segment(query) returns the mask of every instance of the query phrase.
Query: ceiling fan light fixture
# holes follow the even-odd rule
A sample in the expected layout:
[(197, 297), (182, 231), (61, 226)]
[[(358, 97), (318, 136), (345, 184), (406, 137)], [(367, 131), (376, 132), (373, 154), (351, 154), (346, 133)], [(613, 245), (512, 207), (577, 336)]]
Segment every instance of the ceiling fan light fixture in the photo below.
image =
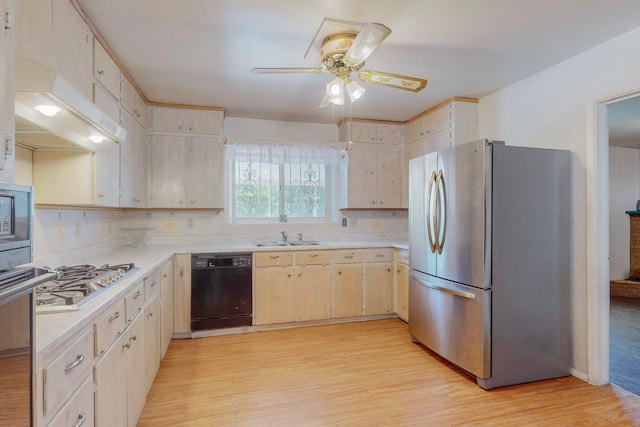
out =
[(350, 98), (351, 102), (354, 102), (361, 98), (366, 91), (367, 90), (356, 82), (356, 81), (351, 80), (347, 83), (346, 88), (347, 92)]
[(326, 94), (329, 102), (338, 105), (344, 105), (344, 90), (345, 92), (344, 82), (341, 78), (337, 77), (327, 84), (326, 89)]

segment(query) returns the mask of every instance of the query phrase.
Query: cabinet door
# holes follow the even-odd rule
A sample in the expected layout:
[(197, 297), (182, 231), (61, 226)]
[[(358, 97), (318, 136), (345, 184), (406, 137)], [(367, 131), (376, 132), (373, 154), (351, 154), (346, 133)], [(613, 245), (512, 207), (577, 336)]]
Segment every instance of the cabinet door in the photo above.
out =
[(333, 284), (334, 302), (333, 317), (337, 318), (346, 317), (361, 316), (363, 312), (362, 307), (362, 264), (344, 264), (340, 265), (334, 265), (333, 270)]
[(386, 124), (378, 123), (380, 124), (376, 124), (376, 143), (395, 144), (400, 144), (402, 141), (403, 128), (402, 125)]
[(53, 0), (53, 47), (52, 52), (53, 68), (86, 97), (91, 100), (93, 77), (93, 36), (88, 27), (69, 0)]
[(395, 208), (401, 206), (401, 187), (400, 183), (401, 179), (400, 171), (401, 165), (401, 148), (394, 146), (378, 146), (376, 149), (376, 167), (375, 171), (376, 193), (376, 207), (383, 207)]
[(296, 267), (294, 277), (294, 317), (295, 321), (319, 320), (331, 318), (331, 270), (330, 266), (305, 266), (303, 267)]
[(145, 332), (144, 330), (145, 344), (146, 378), (146, 393), (148, 393), (154, 380), (160, 365), (161, 355), (161, 309), (159, 293), (156, 292), (155, 295), (150, 302), (146, 303), (145, 310)]
[(127, 343), (130, 346), (125, 351), (127, 359), (127, 410), (128, 426), (135, 426), (142, 412), (146, 399), (145, 374), (145, 340), (146, 342), (144, 315), (138, 315), (127, 332)]
[(350, 122), (351, 128), (351, 140), (355, 142), (360, 142), (375, 143), (377, 138), (376, 137), (376, 123), (364, 122), (355, 122)]
[(118, 100), (99, 83), (93, 83), (93, 101), (95, 105), (99, 108), (113, 120), (117, 123), (120, 121), (120, 104)]
[(129, 342), (128, 334), (123, 334), (95, 365), (94, 370), (94, 379), (97, 386), (97, 390), (95, 394), (95, 427), (102, 427), (125, 426), (128, 424), (127, 402), (127, 376), (128, 372), (126, 360), (126, 353), (127, 349), (125, 345)]
[(184, 137), (157, 135), (152, 136), (152, 164), (151, 168), (152, 194), (152, 207), (185, 207), (186, 185), (186, 142)]
[(408, 160), (433, 152), (450, 147), (451, 145), (451, 132), (442, 132), (432, 137), (425, 138), (406, 146), (406, 156)]
[(110, 206), (115, 207), (120, 205), (120, 152), (121, 144), (109, 143), (101, 143), (96, 146), (95, 159), (95, 195), (94, 204), (101, 206)]
[(408, 278), (409, 276), (407, 264), (397, 264), (395, 282), (396, 295), (395, 302), (395, 311), (399, 317), (406, 321), (409, 321), (408, 302)]
[(169, 108), (165, 107), (153, 107), (152, 113), (153, 119), (152, 124), (152, 128), (154, 131), (165, 132), (177, 132), (182, 133), (186, 132), (186, 110), (182, 109)]
[(348, 206), (352, 208), (366, 208), (375, 207), (376, 196), (375, 189), (376, 152), (373, 146), (361, 144), (353, 144), (352, 149), (349, 155), (348, 184), (348, 191), (349, 197)]
[(187, 125), (187, 132), (192, 133), (219, 135), (221, 132), (223, 118), (223, 114), (221, 111), (213, 110), (206, 110), (190, 109), (186, 111)]
[(161, 303), (161, 349), (162, 351), (161, 356), (164, 358), (172, 337), (174, 328), (174, 313), (173, 309), (174, 305), (174, 292), (173, 279), (174, 275), (173, 260), (169, 259), (161, 266), (161, 287), (160, 291)]
[(174, 334), (180, 336), (189, 336), (191, 331), (190, 321), (191, 305), (191, 254), (176, 254), (174, 258)]
[(223, 169), (222, 146), (221, 142), (219, 138), (208, 138), (190, 137), (187, 144), (186, 163), (188, 166), (186, 170), (187, 207), (199, 208), (222, 207), (221, 193), (223, 177), (222, 173)]
[(121, 206), (126, 207), (136, 207), (134, 202), (136, 183), (135, 177), (137, 167), (138, 167), (136, 158), (137, 154), (136, 148), (137, 142), (137, 123), (133, 117), (125, 110), (121, 108), (121, 124), (127, 133), (126, 141), (120, 146), (120, 176), (122, 196), (121, 199)]
[(266, 267), (266, 268), (254, 268), (254, 302), (254, 325), (261, 325), (279, 323), (293, 322), (295, 318), (294, 313), (294, 288), (293, 267)]
[(146, 104), (131, 82), (125, 78), (122, 80), (121, 89), (122, 95), (121, 104), (135, 119), (142, 127), (147, 128), (147, 117)]
[(387, 262), (383, 263), (369, 263), (365, 264), (365, 311), (364, 315), (385, 314), (392, 312), (392, 263)]
[(121, 79), (120, 70), (116, 64), (98, 40), (94, 38), (93, 47), (93, 75), (96, 80), (101, 83), (104, 88), (114, 97), (119, 101), (120, 97), (120, 81)]

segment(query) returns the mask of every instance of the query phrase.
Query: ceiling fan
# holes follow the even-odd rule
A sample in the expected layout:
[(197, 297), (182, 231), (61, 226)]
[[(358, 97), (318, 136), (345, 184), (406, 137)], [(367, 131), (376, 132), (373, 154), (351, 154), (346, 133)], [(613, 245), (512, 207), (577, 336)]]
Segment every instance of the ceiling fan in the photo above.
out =
[[(360, 31), (355, 30), (336, 32), (325, 36), (320, 47), (321, 67), (313, 68), (252, 68), (252, 73), (327, 73), (337, 76), (327, 84), (325, 93), (319, 108), (327, 107), (330, 103), (340, 105), (344, 103), (345, 90), (353, 103), (364, 94), (365, 88), (361, 86), (352, 78), (356, 76), (362, 81), (415, 92), (422, 90), (427, 85), (427, 80), (401, 75), (371, 70), (362, 70), (365, 61), (392, 31), (381, 23), (368, 23), (360, 24), (326, 18), (316, 34), (316, 39), (326, 22), (336, 24), (357, 24), (361, 26)], [(307, 54), (313, 45), (313, 40), (307, 52)]]

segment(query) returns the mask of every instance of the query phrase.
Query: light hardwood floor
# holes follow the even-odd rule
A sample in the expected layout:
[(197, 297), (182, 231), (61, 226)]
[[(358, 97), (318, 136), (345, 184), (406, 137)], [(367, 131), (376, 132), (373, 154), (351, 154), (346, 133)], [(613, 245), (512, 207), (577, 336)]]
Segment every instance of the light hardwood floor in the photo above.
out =
[(410, 341), (406, 324), (397, 319), (276, 330), (198, 339), (172, 341), (149, 395), (138, 426), (445, 426), (456, 425), (497, 426), (640, 425), (640, 398), (611, 386), (595, 387), (575, 378), (569, 377), (485, 391), (454, 367), (423, 348)]

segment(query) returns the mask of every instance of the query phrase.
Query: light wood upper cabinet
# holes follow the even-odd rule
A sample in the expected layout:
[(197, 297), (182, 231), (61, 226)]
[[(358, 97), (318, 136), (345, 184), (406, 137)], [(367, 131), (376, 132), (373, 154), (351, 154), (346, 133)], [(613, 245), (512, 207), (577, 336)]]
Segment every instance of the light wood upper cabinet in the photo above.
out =
[(401, 147), (390, 145), (377, 145), (353, 144), (349, 157), (349, 165), (347, 185), (347, 202), (345, 207), (352, 208), (399, 208), (401, 204)]
[(127, 138), (125, 143), (121, 144), (120, 151), (121, 206), (141, 208), (147, 206), (147, 185), (150, 156), (150, 148), (149, 137), (144, 129), (126, 110), (121, 109), (121, 125), (127, 132)]
[(125, 110), (129, 112), (143, 128), (148, 128), (147, 111), (147, 106), (145, 100), (140, 95), (132, 83), (127, 79), (123, 77), (121, 84), (121, 103)]
[(120, 99), (120, 88), (121, 76), (120, 69), (97, 39), (94, 39), (93, 46), (93, 76), (109, 93), (119, 101)]
[(95, 195), (93, 204), (100, 206), (109, 206), (113, 207), (120, 206), (120, 152), (121, 144), (107, 143), (97, 145), (95, 155)]
[(52, 67), (89, 99), (91, 99), (93, 78), (93, 36), (87, 25), (69, 0), (53, 0), (53, 22)]
[[(14, 95), (14, 29), (10, 29), (0, 32), (0, 170), (5, 169), (5, 154), (7, 145), (14, 151), (15, 140)], [(5, 13), (15, 14), (13, 0), (0, 0), (0, 12)], [(14, 177), (6, 176), (7, 180)]]
[(224, 113), (218, 110), (204, 109), (178, 108), (158, 107), (153, 107), (152, 113), (153, 117), (152, 127), (153, 131), (160, 132), (187, 133), (216, 135), (220, 135), (222, 132)]
[(401, 144), (403, 135), (403, 128), (402, 124), (380, 123), (369, 121), (345, 120), (339, 124), (340, 139), (344, 141), (350, 140), (354, 142), (394, 144)]
[(151, 174), (152, 190), (152, 207), (197, 208), (217, 208), (222, 207), (221, 187), (223, 167), (222, 141), (216, 137), (189, 137), (157, 134), (152, 136), (152, 161)]

